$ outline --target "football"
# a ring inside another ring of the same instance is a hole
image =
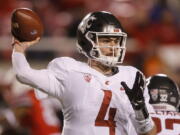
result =
[[[43,25],[40,18],[39,17],[35,12],[30,9],[26,8],[18,8],[13,11],[11,18],[11,32],[14,37],[21,42],[28,41],[32,41],[36,39],[37,37],[41,37],[43,33]]]

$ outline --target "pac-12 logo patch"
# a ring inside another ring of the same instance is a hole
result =
[[[90,82],[92,78],[92,75],[90,74],[86,74],[88,73],[84,74],[84,78],[86,82]]]

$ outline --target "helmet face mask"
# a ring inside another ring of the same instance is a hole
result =
[[[150,99],[149,103],[153,105],[155,108],[155,109],[159,110],[176,111],[177,111],[180,104],[180,98],[179,89],[175,82],[171,79],[165,75],[163,74],[158,74],[146,79],[148,80],[148,84],[147,84],[150,97]]]
[[[125,33],[121,32],[122,33],[111,33],[97,32],[93,32],[89,31],[86,36],[87,39],[91,42],[93,46],[91,51],[90,52],[90,56],[94,59],[101,62],[103,64],[109,66],[115,66],[115,65],[123,62],[124,57],[126,49],[125,46],[126,40],[125,35],[126,37]],[[108,38],[106,39],[113,38],[117,38],[115,39],[119,41],[118,42],[117,44],[112,46],[108,44],[100,45],[100,39],[103,38]],[[108,48],[112,50],[112,54],[111,56],[104,54],[102,50],[104,49],[105,50],[104,48]],[[91,35],[94,34],[96,38],[95,37],[95,41],[90,38],[89,35]]]
[[[126,46],[126,42],[127,34],[123,32],[122,33],[122,28],[118,20],[111,14],[107,12],[96,12],[89,15],[88,15],[83,19],[78,28],[78,33],[77,31],[78,37],[78,44],[77,42],[78,47],[84,55],[101,63],[104,65],[109,66],[115,66],[118,64],[122,63],[125,55],[126,49],[125,44]],[[107,38],[107,40],[111,38],[115,38],[117,40],[116,44],[112,46],[108,44],[100,45],[100,39],[103,38]],[[106,49],[104,48],[108,48],[112,50],[112,55],[107,55],[102,51]]]

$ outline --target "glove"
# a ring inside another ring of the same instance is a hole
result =
[[[133,85],[132,89],[129,88],[125,82],[121,82],[121,84],[124,88],[127,95],[131,103],[135,113],[136,121],[137,119],[136,124],[138,125],[137,128],[138,133],[143,134],[144,134],[149,131],[154,127],[154,124],[151,118],[150,116],[149,118],[149,113],[148,113],[144,98],[143,94],[145,87],[145,78],[141,72],[137,71],[134,84]]]
[[[132,89],[129,88],[125,82],[121,82],[121,84],[125,90],[126,93],[131,103],[133,108],[136,110],[142,109],[141,108],[144,106],[145,102],[144,104],[144,99],[143,94],[145,85],[144,87],[145,82],[144,77],[139,71],[136,74],[136,76],[134,84]]]
[[[129,88],[125,82],[121,82],[121,84],[125,90],[126,93],[130,101],[135,112],[136,116],[137,119],[142,120],[147,119],[149,116],[149,114],[146,107],[144,98],[143,94],[145,87],[145,80],[143,74],[138,71],[137,71],[134,84],[132,89]]]

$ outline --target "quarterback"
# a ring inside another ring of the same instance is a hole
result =
[[[180,114],[178,108],[179,110],[180,102],[180,98],[179,89],[175,82],[165,74],[157,74],[152,76],[147,79],[148,87],[150,98],[150,105],[151,103],[155,110],[155,113],[150,114],[153,118],[157,127],[157,131],[158,135],[180,135]]]
[[[47,69],[38,70],[31,68],[24,55],[26,49],[40,40],[37,40],[30,42],[20,42],[14,39],[13,47],[12,60],[13,68],[19,81],[57,98],[61,102],[64,119],[63,135],[126,135],[130,134],[132,125],[133,125],[139,135],[155,135],[156,133],[155,126],[149,114],[153,109],[148,103],[148,98],[144,91],[146,88],[143,74],[135,68],[130,66],[124,66],[120,65],[123,61],[126,49],[126,41],[127,35],[124,31],[119,21],[111,13],[102,11],[100,12],[92,12],[85,16],[79,25],[77,31],[77,46],[80,52],[88,57],[88,63],[83,63],[72,58],[64,57],[56,58],[49,63]]]

